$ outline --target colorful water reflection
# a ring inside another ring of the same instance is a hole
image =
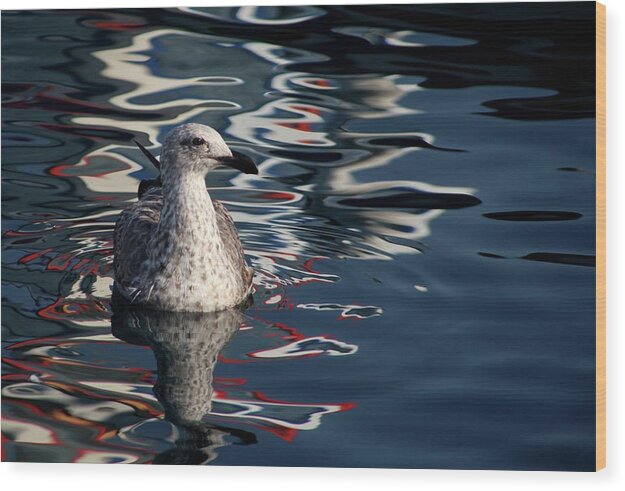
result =
[[[186,464],[554,469],[594,469],[594,82],[593,59],[594,20],[585,4],[537,5],[253,7],[3,12],[3,459],[13,461]],[[137,138],[158,155],[163,136],[174,126],[191,120],[212,125],[261,164],[259,177],[220,170],[209,177],[208,188],[231,210],[255,273],[253,306],[216,315],[154,313],[120,308],[111,301],[112,230],[119,211],[136,198],[138,182],[155,174],[131,141]]]

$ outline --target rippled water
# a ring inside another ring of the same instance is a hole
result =
[[[2,12],[3,335],[3,456],[8,461],[173,463],[244,465],[594,470],[594,2],[579,3],[324,7],[266,7]],[[175,125],[191,121],[214,125],[234,147],[259,161],[259,177],[221,169],[207,178],[211,194],[225,203],[233,215],[255,274],[254,304],[243,313],[173,314],[113,309],[111,303],[112,231],[117,214],[135,198],[139,180],[156,174],[131,141],[135,137],[158,153],[164,134]]]

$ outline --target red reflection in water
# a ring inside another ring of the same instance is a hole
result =
[[[99,21],[91,24],[94,28],[95,27],[99,29],[114,30],[123,30],[136,29],[144,26],[144,24],[131,23],[127,23],[106,21]]]

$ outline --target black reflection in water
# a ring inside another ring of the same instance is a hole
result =
[[[557,221],[576,220],[582,217],[582,214],[576,212],[560,211],[513,211],[509,212],[496,212],[483,214],[484,217],[497,220],[510,221]]]
[[[112,332],[114,336],[128,343],[146,346],[152,349],[157,363],[157,380],[153,388],[154,393],[164,409],[164,418],[178,427],[179,435],[175,447],[157,456],[153,463],[160,464],[199,464],[208,462],[217,457],[216,449],[231,443],[233,437],[236,443],[245,445],[257,443],[255,435],[243,430],[206,423],[202,419],[211,411],[213,394],[213,373],[219,354],[239,330],[243,319],[243,307],[208,313],[198,312],[168,312],[151,310],[127,305],[117,301],[113,303]]]
[[[596,257],[593,255],[586,255],[562,253],[536,252],[524,256],[520,259],[544,262],[547,262],[559,264],[567,264],[581,266],[595,267],[596,263]]]
[[[592,255],[585,255],[565,253],[539,252],[534,252],[518,258],[518,259],[567,265],[594,267],[596,266],[596,256]],[[478,255],[488,258],[497,259],[512,259],[505,256],[487,252],[478,252]]]
[[[366,197],[367,196],[348,198],[337,200],[340,204],[353,207],[376,208],[403,208],[426,209],[454,209],[474,206],[480,204],[481,200],[471,195],[459,193],[431,193],[412,191],[410,192],[399,192],[387,195]]]

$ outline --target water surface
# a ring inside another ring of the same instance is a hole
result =
[[[569,3],[388,6],[256,7],[2,12],[2,192],[3,459],[10,461],[169,463],[238,465],[593,470],[595,433],[594,228],[594,2]],[[254,303],[243,312],[215,315],[112,311],[112,231],[118,213],[135,199],[139,181],[156,174],[131,141],[137,139],[158,153],[165,133],[185,121],[208,124],[219,130],[232,147],[257,159],[261,175],[251,177],[223,168],[207,178],[211,195],[224,202],[235,219],[250,263],[256,269]]]

